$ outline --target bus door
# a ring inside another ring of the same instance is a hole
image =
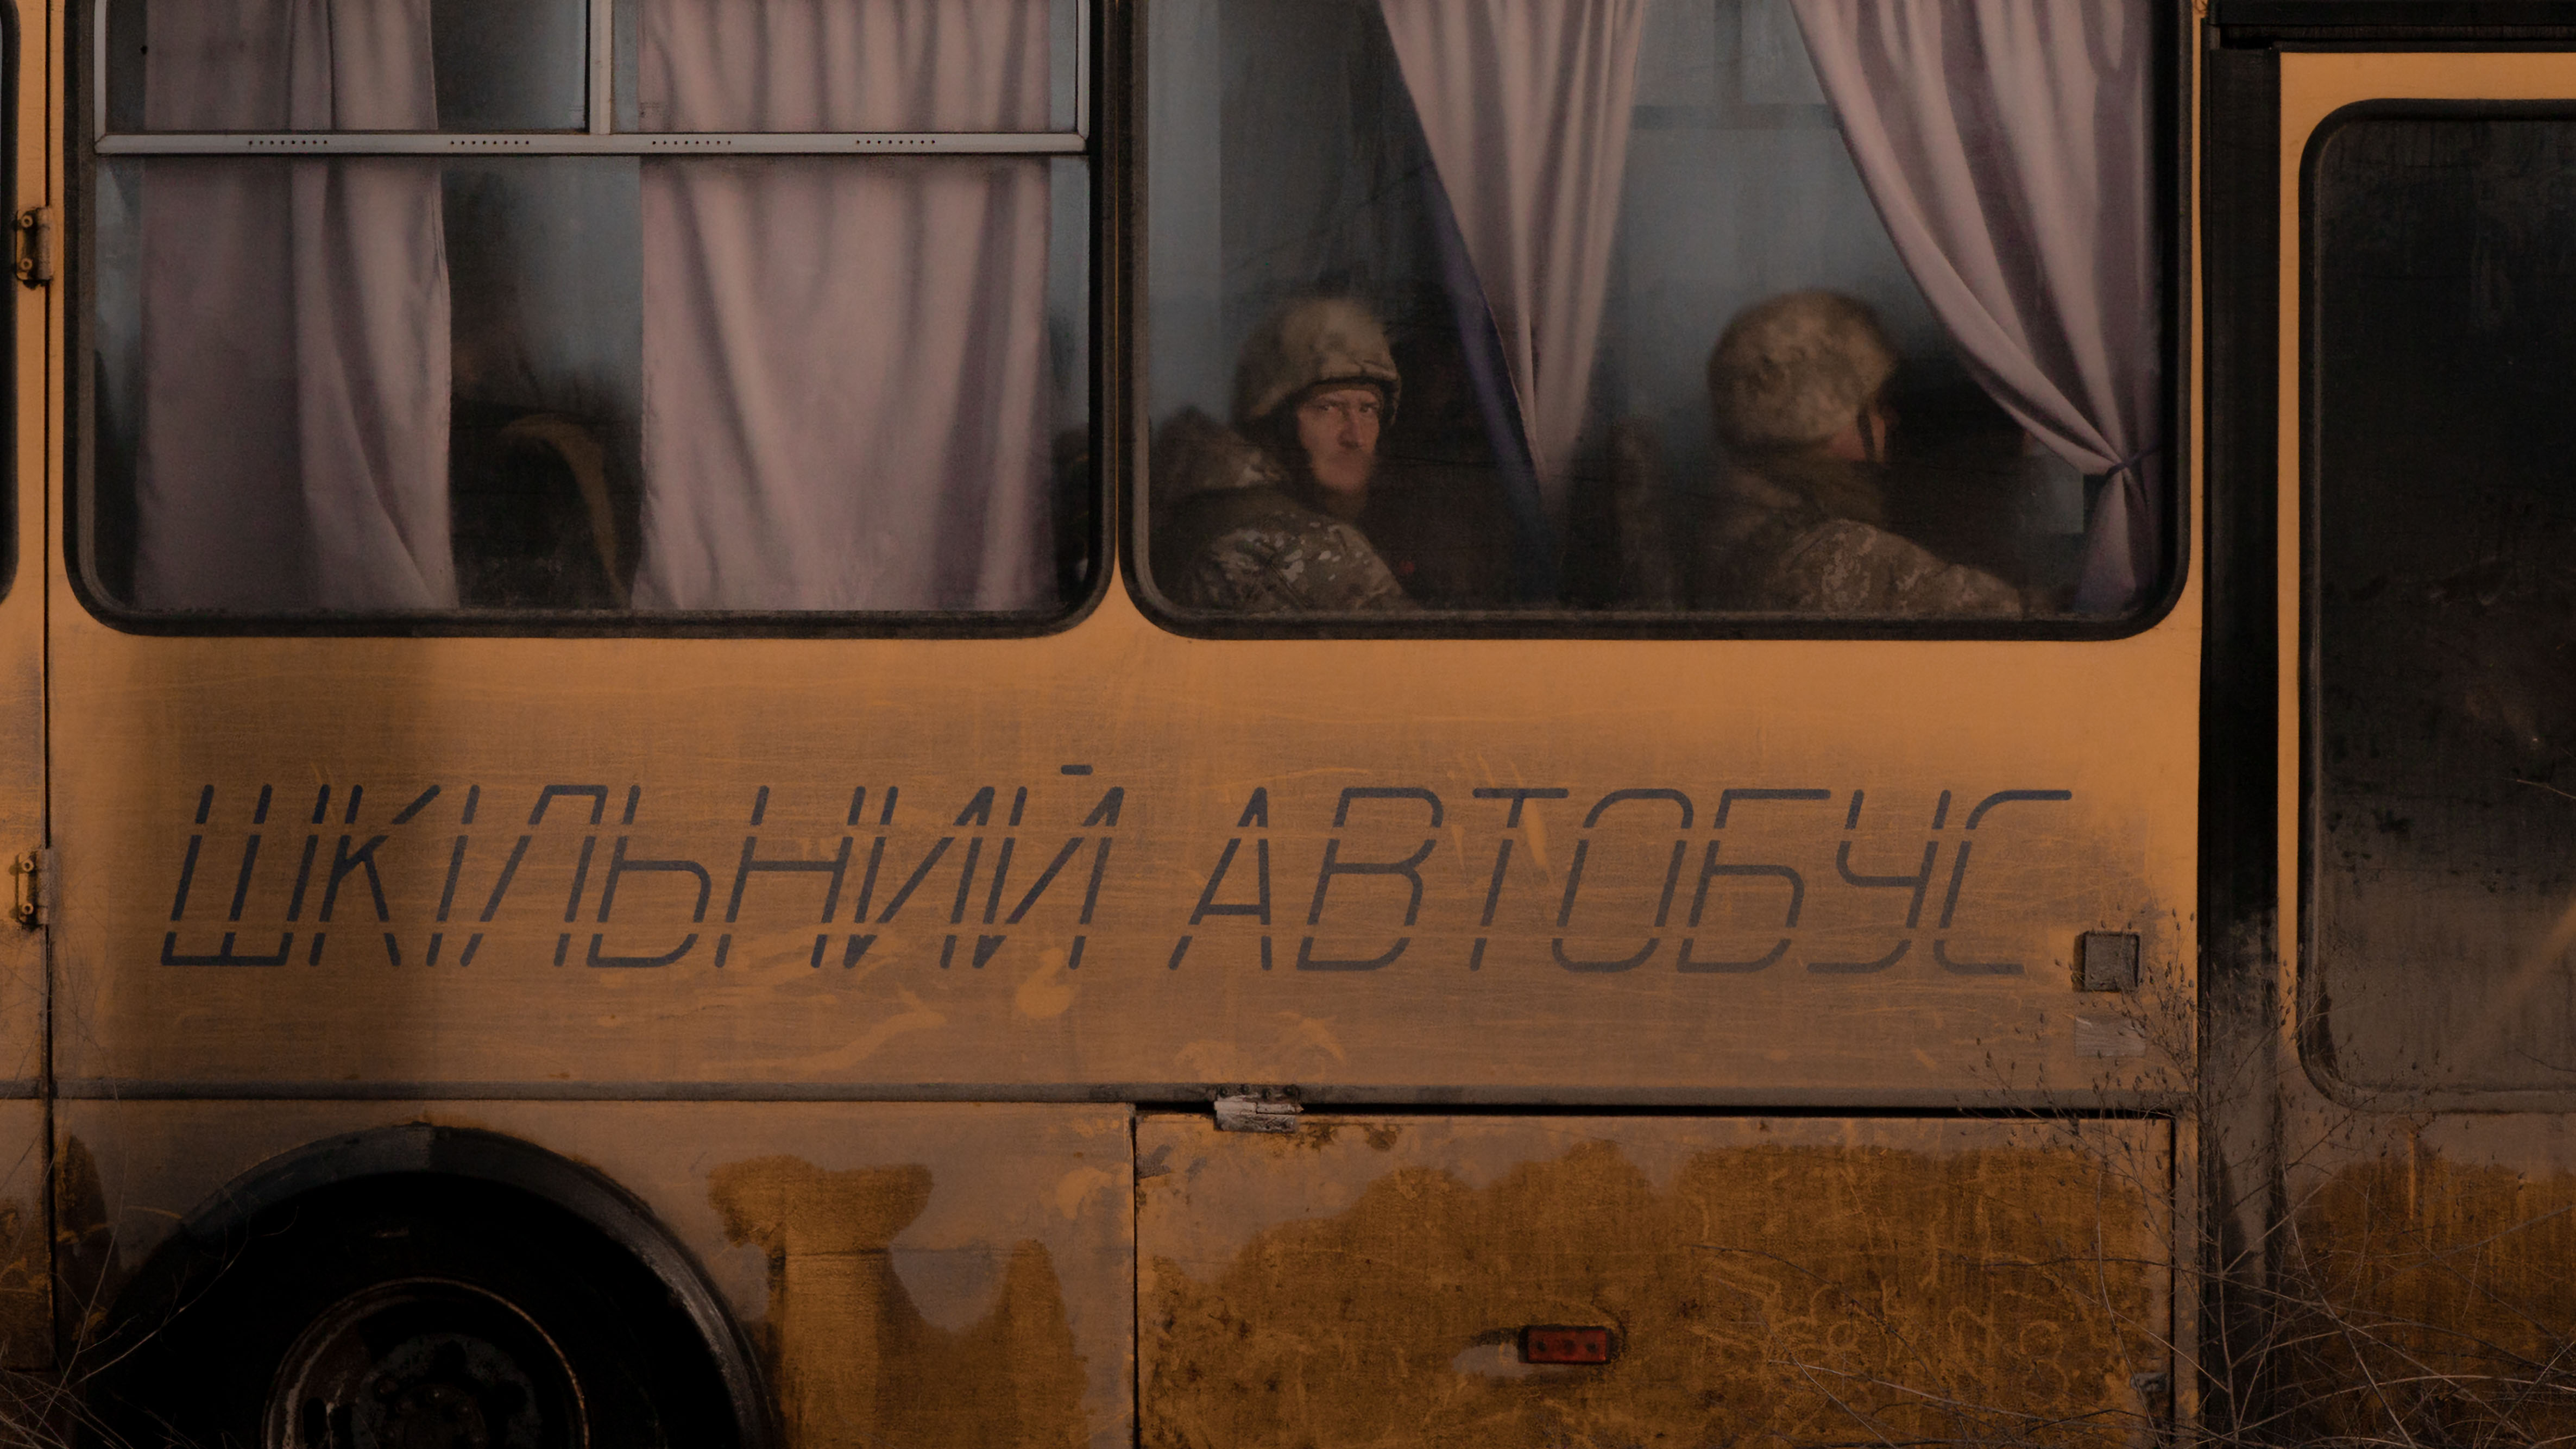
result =
[[[2291,1439],[2564,1433],[2548,1392],[2576,1291],[2567,1269],[2576,1043],[2576,670],[2576,425],[2564,400],[2576,354],[2576,63],[2562,29],[2420,34],[2290,27],[2299,5],[2220,5],[2212,123],[2240,140],[2212,150],[2213,536],[2209,803],[2211,1124],[2227,1205],[2251,1209],[2212,1239],[2233,1293],[2221,1372]],[[2576,18],[2562,7],[2491,8],[2515,23]],[[2278,1100],[2231,1085],[2271,1080]]]

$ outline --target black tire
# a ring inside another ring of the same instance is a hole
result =
[[[669,1287],[629,1253],[566,1209],[517,1187],[425,1173],[395,1173],[324,1186],[255,1212],[219,1234],[175,1240],[137,1278],[118,1327],[100,1347],[123,1353],[95,1382],[90,1399],[110,1443],[214,1449],[369,1449],[400,1444],[519,1449],[743,1449],[737,1405],[704,1335]]]

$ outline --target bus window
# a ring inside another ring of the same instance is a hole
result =
[[[2161,593],[2169,533],[2159,231],[2152,202],[2152,5],[1971,5],[1955,0],[1584,0],[1534,7],[1442,7],[1423,0],[1173,0],[1148,15],[1148,478],[1143,494],[1150,594],[1183,625],[1249,614],[1354,616],[1600,611],[1784,622],[2118,617]]]
[[[2419,105],[2330,119],[2311,148],[2308,211],[2312,432],[2307,449],[2312,538],[2307,951],[2304,1009],[2311,1061],[2350,1086],[2376,1090],[2563,1089],[2576,1065],[2564,1046],[2576,1032],[2570,949],[2576,942],[2576,562],[2576,423],[2563,398],[2576,366],[2576,118],[2497,107],[2442,113]]]
[[[1089,171],[1071,102],[1074,0],[623,0],[596,36],[585,6],[427,0],[360,6],[233,0],[223,5],[118,5],[102,59],[109,125],[93,175],[94,445],[83,559],[96,596],[143,614],[275,619],[535,614],[982,615],[1009,629],[1061,614],[1092,588],[1097,526],[1088,448]],[[594,58],[613,94],[589,94]]]

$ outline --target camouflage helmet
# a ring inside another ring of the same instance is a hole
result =
[[[1736,449],[1764,449],[1811,445],[1831,438],[1862,411],[1895,370],[1897,358],[1873,311],[1862,302],[1832,291],[1812,290],[1778,295],[1742,311],[1730,322],[1709,357],[1706,381],[1720,439]]]
[[[1363,303],[1340,297],[1313,297],[1293,302],[1273,314],[1246,342],[1235,381],[1233,415],[1237,428],[1249,428],[1308,390],[1325,384],[1370,385],[1381,391],[1388,416],[1393,414],[1401,384],[1383,326]]]

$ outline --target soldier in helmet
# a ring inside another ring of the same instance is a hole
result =
[[[1401,611],[1416,607],[1355,521],[1364,513],[1378,468],[1377,439],[1396,405],[1400,384],[1383,328],[1367,308],[1352,300],[1320,296],[1293,303],[1272,317],[1247,343],[1235,382],[1232,430],[1192,409],[1164,424],[1151,456],[1152,576],[1163,595],[1185,608],[1241,613]]]
[[[2013,616],[2025,611],[2021,591],[1992,574],[1949,562],[1890,530],[1880,477],[1893,418],[1881,395],[1898,359],[1872,311],[1856,299],[1823,290],[1776,296],[1743,311],[1727,326],[1708,362],[1708,386],[1717,432],[1728,458],[1716,506],[1700,535],[1694,593],[1698,607],[1836,617]]]

